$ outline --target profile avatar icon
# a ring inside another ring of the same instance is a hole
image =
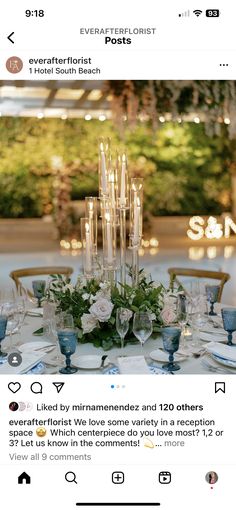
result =
[[[207,473],[205,477],[206,482],[210,484],[210,485],[214,485],[218,480],[218,474],[216,472],[212,471],[211,471]]]
[[[20,72],[22,70],[23,66],[23,62],[20,57],[15,56],[11,56],[13,57],[9,57],[6,62],[6,67],[9,73],[16,74]]]

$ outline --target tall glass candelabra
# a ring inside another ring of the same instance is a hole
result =
[[[125,294],[126,274],[126,240],[127,210],[130,210],[130,240],[129,245],[132,255],[132,282],[133,286],[137,286],[139,282],[139,249],[141,245],[142,235],[143,205],[143,179],[139,178],[133,178],[129,187],[127,163],[127,157],[124,151],[117,155],[115,159],[112,158],[110,142],[110,138],[99,138],[99,194],[101,214],[102,229],[103,261],[102,265],[103,271],[103,277],[108,280],[113,284],[117,282],[117,273],[120,269],[120,276],[121,292]],[[86,278],[92,278],[95,273],[95,260],[98,259],[97,254],[98,223],[97,206],[97,197],[86,197],[85,202],[85,218],[81,218],[81,235],[83,254],[83,265]],[[119,229],[120,245],[120,264],[117,264],[117,229]]]
[[[124,296],[125,291],[126,277],[126,212],[129,208],[129,188],[128,181],[127,160],[127,156],[123,151],[122,155],[118,154],[117,159],[118,183],[118,204],[120,224],[120,273],[121,291]]]
[[[143,178],[131,178],[130,195],[130,248],[132,251],[132,283],[134,287],[138,285],[139,281],[139,249],[141,245],[142,235],[142,228],[143,206]]]

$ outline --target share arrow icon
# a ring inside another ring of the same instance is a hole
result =
[[[54,385],[57,391],[57,393],[60,393],[65,383],[63,382],[53,382],[52,384]]]

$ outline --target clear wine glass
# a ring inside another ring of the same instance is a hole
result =
[[[116,314],[116,329],[121,339],[121,348],[123,352],[124,346],[124,339],[128,331],[129,327],[129,320],[130,316],[129,312],[130,311],[125,308],[121,307],[117,309]]]
[[[9,348],[10,346],[10,352],[13,348],[13,342],[12,337],[13,333],[17,331],[20,320],[19,312],[17,310],[16,303],[11,303],[5,303],[2,307],[2,314],[6,316],[7,318],[7,334],[10,334],[10,343]]]
[[[200,335],[200,331],[204,328],[208,321],[208,310],[207,303],[205,295],[200,295],[197,300],[191,300],[191,309],[188,320],[189,320],[190,324],[194,331],[193,340],[191,344],[193,348],[199,349],[200,345],[199,339]]]
[[[133,332],[136,337],[140,342],[142,350],[142,354],[143,352],[143,346],[146,340],[151,336],[152,332],[152,321],[148,312],[137,312],[134,314],[133,323]]]
[[[177,316],[177,320],[181,330],[181,339],[182,347],[185,348],[185,340],[184,331],[188,321],[187,305],[186,300],[184,302],[182,296],[178,296],[176,308]]]

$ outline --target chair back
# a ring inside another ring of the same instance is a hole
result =
[[[205,279],[211,279],[218,280],[220,287],[218,299],[219,303],[221,300],[222,294],[225,283],[230,279],[230,275],[227,273],[219,271],[213,271],[198,269],[184,268],[180,268],[172,267],[167,270],[170,276],[170,288],[173,288],[174,283],[176,282],[180,285],[185,286],[180,281],[178,277],[180,276],[196,278]]]
[[[15,283],[17,291],[20,292],[21,288],[23,287],[22,283],[21,278],[28,277],[55,275],[59,275],[58,274],[70,277],[73,272],[73,268],[65,266],[45,266],[41,267],[24,268],[11,271],[10,276]],[[26,289],[28,294],[31,296],[34,294],[28,289]]]

